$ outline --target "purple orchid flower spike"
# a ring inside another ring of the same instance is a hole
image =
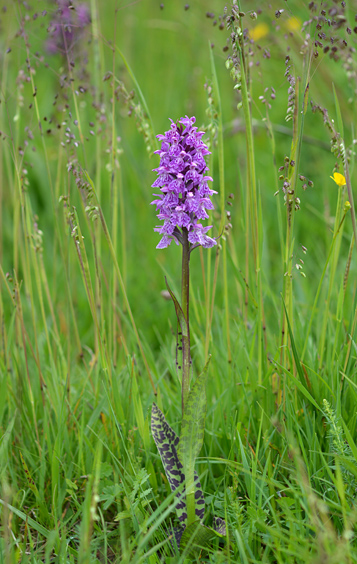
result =
[[[186,117],[180,119],[177,124],[172,121],[170,130],[157,136],[162,142],[161,149],[155,152],[160,155],[160,166],[153,170],[157,172],[158,177],[151,187],[160,188],[161,194],[155,194],[156,198],[152,203],[156,205],[158,213],[158,219],[164,223],[154,229],[163,236],[156,248],[164,248],[170,245],[173,240],[178,244],[182,242],[182,229],[187,230],[189,243],[194,247],[201,246],[208,248],[216,245],[216,240],[205,233],[213,226],[204,227],[201,222],[209,217],[207,211],[214,209],[210,197],[217,192],[209,188],[208,181],[212,181],[212,177],[204,175],[208,170],[205,160],[205,156],[211,154],[207,146],[202,140],[204,131],[198,131],[194,125],[196,117]]]

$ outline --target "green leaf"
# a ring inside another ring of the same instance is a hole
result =
[[[195,461],[202,447],[204,435],[207,402],[205,389],[206,379],[208,374],[207,369],[211,357],[209,357],[204,369],[195,382],[190,392],[186,403],[182,421],[181,434],[177,450],[178,457],[182,464],[186,478],[186,498],[188,509],[188,515],[193,515],[195,504],[198,508],[196,514],[202,519],[204,515],[204,500],[195,489],[194,478],[194,469]]]
[[[179,501],[175,507],[178,519],[182,523],[186,522],[187,516],[185,494],[183,490],[183,486],[185,482],[185,475],[183,470],[183,466],[178,457],[176,448],[179,443],[179,438],[167,422],[163,414],[155,403],[152,406],[151,427],[154,440],[159,452],[170,487],[173,492],[178,491],[176,496]],[[196,500],[203,500],[200,504],[200,509],[197,510],[196,514],[199,519],[203,518],[204,512],[204,499],[201,485],[199,481],[196,471],[194,477],[196,489]]]
[[[321,412],[322,411],[319,405],[298,378],[296,377],[282,365],[275,361],[276,366],[280,368],[284,373],[288,375],[290,379],[294,382],[296,386],[315,408]]]
[[[66,492],[71,496],[75,495],[75,494],[78,489],[78,488],[77,484],[69,479],[66,479],[67,489],[66,487]]]
[[[103,509],[107,510],[109,506],[115,502],[123,492],[123,488],[121,484],[112,484],[114,485],[109,485],[103,488],[103,490],[101,494],[100,495],[100,501],[103,502],[104,500]]]
[[[343,419],[341,417],[341,422],[345,433],[348,444],[351,450],[355,460],[357,463],[357,447],[350,432],[347,425]]]
[[[40,524],[38,523],[32,518],[22,511],[7,503],[4,500],[0,499],[0,504],[7,508],[40,534],[46,538],[48,538],[50,531],[49,531]]]
[[[211,528],[205,526],[198,520],[186,527],[182,535],[180,542],[180,551],[181,553],[185,552],[185,555],[191,557],[198,555],[201,550],[208,547],[211,542],[217,535],[215,531]]]
[[[207,402],[205,388],[206,381],[208,373],[207,370],[211,356],[209,356],[208,360],[202,372],[197,378],[193,385],[188,397],[182,421],[181,434],[177,450],[178,456],[183,464],[194,464],[195,460],[199,453],[202,447],[204,435],[206,410],[207,410]]]
[[[187,556],[193,556],[206,547],[208,548],[211,541],[216,537],[223,538],[226,534],[226,524],[223,518],[213,516],[213,528],[209,528],[201,524],[199,520],[194,521],[191,525],[186,528],[181,526],[173,528],[166,533],[174,549],[177,547],[181,553],[185,551]]]
[[[217,533],[222,536],[226,536],[226,524],[225,520],[219,517],[215,516],[213,518],[213,528],[215,531]]]
[[[165,281],[167,288],[172,300],[173,300],[179,325],[183,336],[186,337],[188,336],[188,330],[187,321],[185,317],[184,313],[175,295],[171,289],[168,283],[166,276],[165,277]]]
[[[15,410],[15,412],[7,427],[5,432],[4,432],[0,438],[0,459],[1,463],[5,466],[6,462],[9,457],[7,455],[7,449],[8,445],[17,415],[17,410]],[[5,397],[5,394],[2,395]]]
[[[150,437],[149,425],[149,421],[145,420],[144,413],[138,387],[137,380],[135,373],[132,373],[132,393],[134,408],[135,415],[140,436],[143,441],[145,449],[148,454],[149,451]]]
[[[166,276],[165,280],[168,291],[174,304],[178,323],[178,327],[176,339],[176,367],[178,378],[181,379],[183,387],[183,402],[185,402],[188,391],[188,383],[184,385],[185,380],[183,366],[185,362],[187,370],[187,350],[190,356],[189,331],[189,327],[184,313],[175,295],[169,286]]]
[[[155,403],[152,405],[151,426],[152,434],[160,455],[168,481],[173,492],[180,486],[184,484],[185,478],[182,465],[178,458],[176,448],[179,442],[179,438],[167,422],[164,416]],[[182,489],[177,496],[180,500],[176,507],[177,516],[180,522],[184,522],[187,516],[186,511],[186,504],[183,498]]]
[[[134,503],[136,497],[140,497],[143,493],[142,486],[148,482],[149,478],[146,468],[142,468],[135,476],[133,480],[132,488],[129,494],[129,496],[131,503]],[[150,487],[147,491],[151,491]]]
[[[110,463],[106,462],[102,462],[100,469],[100,479],[107,478],[112,475],[113,471],[113,467]]]
[[[26,463],[21,451],[19,452],[21,461],[24,469],[27,480],[28,485],[30,489],[34,492],[36,496],[39,496],[39,493],[37,487],[31,474]]]
[[[334,84],[333,82],[332,84],[333,92],[334,96],[335,106],[337,117],[337,122],[339,130],[340,135],[342,140],[344,139],[344,129],[342,116],[338,98]]]
[[[299,356],[297,350],[295,343],[293,334],[292,329],[285,304],[284,299],[283,300],[283,305],[285,312],[288,328],[289,335],[291,343],[291,346],[295,363],[296,367],[302,386],[306,389],[306,381]]]

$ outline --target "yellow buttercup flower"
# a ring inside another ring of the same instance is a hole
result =
[[[269,34],[269,26],[265,23],[259,23],[252,29],[249,32],[250,37],[255,41],[257,41],[262,38]]]
[[[288,19],[286,23],[286,27],[290,30],[289,31],[295,32],[293,31],[298,31],[301,29],[302,23],[299,17],[293,16]]]
[[[339,187],[346,185],[346,181],[345,177],[341,174],[337,172],[335,172],[334,171],[333,176],[330,176]]]

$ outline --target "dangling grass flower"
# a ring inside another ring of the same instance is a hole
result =
[[[201,221],[209,217],[207,211],[214,209],[210,197],[217,192],[209,188],[208,181],[212,181],[212,177],[204,175],[208,170],[204,157],[210,153],[206,144],[202,141],[203,131],[198,131],[193,125],[196,120],[195,116],[190,118],[186,116],[175,123],[171,120],[171,130],[157,136],[162,142],[161,149],[155,152],[160,155],[160,166],[154,170],[159,174],[152,187],[161,189],[161,194],[154,194],[157,198],[151,203],[156,205],[158,213],[158,218],[165,223],[154,228],[163,236],[156,248],[164,248],[169,246],[173,240],[178,244],[183,242],[183,236],[187,234],[191,249],[198,246],[208,248],[216,245],[216,240],[205,234],[213,226],[203,226]]]
[[[346,181],[345,177],[341,174],[337,172],[335,172],[334,171],[333,176],[330,176],[339,187],[346,185]]]

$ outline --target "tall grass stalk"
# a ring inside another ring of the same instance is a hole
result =
[[[342,217],[336,231],[333,236],[331,244],[327,257],[320,279],[312,308],[311,314],[307,328],[303,347],[301,355],[301,362],[303,362],[307,348],[309,338],[312,325],[316,311],[317,306],[323,282],[326,272],[329,263],[334,249],[335,244],[347,214],[350,208],[345,205]]]
[[[252,122],[251,106],[250,80],[248,71],[245,51],[242,30],[238,29],[235,35],[235,45],[238,54],[240,65],[241,80],[240,84],[241,88],[242,104],[246,129],[247,179],[246,210],[246,268],[245,279],[249,286],[249,280],[250,234],[252,239],[253,254],[255,278],[255,283],[257,290],[257,299],[258,309],[257,313],[258,341],[258,382],[261,386],[263,379],[263,320],[264,316],[263,309],[263,300],[261,280],[261,247],[262,243],[261,226],[259,219],[259,208],[256,181],[255,157]],[[248,295],[246,289],[246,307],[248,303]]]
[[[156,389],[152,378],[150,369],[144,351],[129,303],[124,283],[119,265],[116,256],[114,247],[110,235],[106,222],[97,197],[93,183],[87,173],[87,178],[91,186],[97,202],[99,215],[105,238],[107,242],[114,266],[121,290],[123,294],[124,300],[135,335],[150,382],[155,395],[156,395]]]
[[[337,264],[339,258],[341,247],[343,232],[343,225],[336,239],[330,261],[329,283],[325,305],[320,337],[319,346],[319,362],[320,370],[323,365],[326,346],[326,337],[327,325],[330,312],[332,291],[335,286],[335,279]],[[339,187],[338,192],[338,197],[336,209],[334,227],[333,232],[333,236],[335,236],[339,227],[343,215],[344,195],[344,187]]]
[[[294,239],[295,208],[298,172],[300,164],[302,143],[304,128],[304,120],[308,105],[310,69],[312,53],[310,51],[304,60],[304,76],[302,86],[303,94],[302,106],[300,110],[300,79],[296,79],[295,90],[295,96],[293,118],[293,128],[291,149],[289,158],[288,177],[290,188],[286,197],[287,219],[285,251],[284,297],[288,313],[292,326],[294,326],[293,289],[292,285],[293,275]],[[284,364],[287,365],[287,357],[288,335],[285,329],[285,317],[282,313],[282,331],[283,339],[282,343],[284,352]]]
[[[219,185],[220,209],[221,217],[219,227],[219,235],[222,236],[222,258],[224,297],[225,320],[225,324],[227,344],[227,354],[228,362],[231,363],[232,359],[231,352],[230,329],[229,316],[230,308],[229,303],[227,271],[227,246],[226,235],[224,234],[225,226],[225,211],[226,197],[225,193],[224,158],[223,120],[221,99],[215,64],[212,49],[210,49],[211,68],[212,70],[214,90],[217,103],[217,118],[218,133],[217,137],[218,157]],[[216,254],[216,260],[218,260],[218,254]]]

